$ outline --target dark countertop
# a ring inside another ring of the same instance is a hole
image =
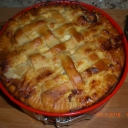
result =
[[[100,8],[113,9],[128,9],[128,0],[70,0],[73,1],[77,1],[82,2],[96,6]],[[51,0],[0,0],[0,7],[26,7],[42,2],[49,1],[53,1]],[[60,0],[63,1],[67,1],[65,0]],[[57,0],[53,0],[55,1]]]

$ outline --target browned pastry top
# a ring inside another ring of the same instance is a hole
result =
[[[87,107],[99,101],[118,81],[124,64],[125,58],[121,37],[117,31],[105,16],[95,10],[89,11],[89,10],[78,5],[64,5],[59,4],[55,5],[49,5],[41,6],[20,14],[16,17],[10,20],[6,29],[0,37],[0,66],[1,78],[4,84],[11,94],[28,106],[41,110],[49,112],[60,113],[72,111]]]

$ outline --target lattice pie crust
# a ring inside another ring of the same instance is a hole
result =
[[[53,5],[49,5],[41,6],[20,14],[16,17],[9,20],[7,28],[0,37],[0,54],[1,76],[2,81],[11,94],[25,104],[34,108],[45,111],[50,112],[60,113],[73,111],[87,107],[99,101],[118,81],[124,64],[125,58],[121,37],[116,29],[111,24],[107,18],[100,13],[94,10],[91,11],[78,5],[66,5],[57,4]]]

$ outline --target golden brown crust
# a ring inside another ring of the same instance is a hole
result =
[[[87,107],[95,103],[105,95],[118,81],[124,64],[125,58],[124,50],[122,44],[121,37],[118,32],[111,24],[107,18],[100,13],[94,10],[90,11],[89,10],[78,5],[63,5],[59,4],[57,5],[47,5],[32,9],[24,13],[19,14],[18,16],[10,20],[6,29],[0,37],[0,56],[1,78],[4,84],[10,92],[14,96],[25,104],[34,108],[45,111],[59,113],[72,111]]]

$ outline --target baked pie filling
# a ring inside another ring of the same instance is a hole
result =
[[[95,10],[89,10],[86,8],[79,5],[56,4],[52,5],[43,5],[20,14],[9,21],[6,30],[0,35],[0,69],[1,79],[7,89],[12,95],[25,104],[39,110],[42,110],[48,112],[61,113],[73,111],[88,107],[99,101],[111,88],[117,84],[124,65],[125,57],[123,46],[120,35],[116,29],[103,14]]]

